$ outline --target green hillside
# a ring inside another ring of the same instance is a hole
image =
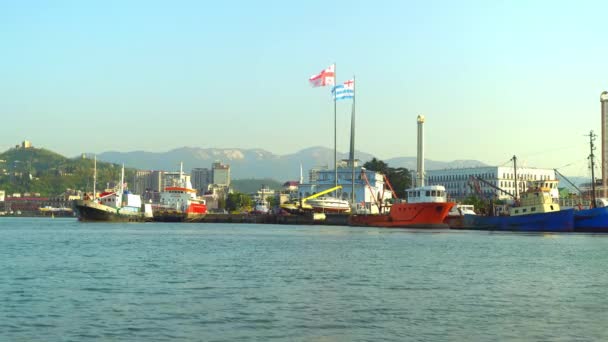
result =
[[[5,190],[7,194],[28,192],[33,193],[39,193],[43,196],[53,196],[63,193],[67,189],[73,189],[87,191],[91,191],[93,186],[94,161],[90,159],[71,159],[45,149],[37,148],[13,148],[0,154],[0,190]],[[97,184],[99,189],[104,188],[108,182],[117,182],[120,178],[120,166],[116,164],[97,162]],[[133,179],[134,170],[125,169],[125,179]]]

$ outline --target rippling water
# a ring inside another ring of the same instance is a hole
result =
[[[580,235],[514,234],[456,231],[392,230],[342,227],[216,224],[109,224],[80,223],[72,219],[1,218],[0,223],[0,341],[82,341],[91,340],[142,341],[266,341],[270,340],[293,341],[511,341],[531,340],[571,341],[608,340],[608,235]]]

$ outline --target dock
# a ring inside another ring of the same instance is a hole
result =
[[[274,224],[297,225],[347,225],[349,214],[327,214],[315,215],[311,214],[299,215],[286,215],[266,214],[262,215],[240,214],[208,214],[203,218],[196,222],[209,223],[238,223],[261,224]]]

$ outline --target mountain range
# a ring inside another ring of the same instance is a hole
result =
[[[310,147],[292,154],[282,155],[277,155],[261,149],[182,147],[165,152],[151,152],[141,151],[121,152],[113,151],[101,153],[97,155],[98,160],[125,165],[127,167],[140,169],[174,171],[179,170],[181,161],[184,166],[184,171],[188,172],[193,168],[211,168],[211,164],[217,161],[230,165],[232,179],[259,178],[269,178],[281,181],[298,180],[300,175],[300,164],[306,180],[308,170],[314,167],[321,167],[326,166],[333,169],[334,150],[326,147]],[[472,160],[458,160],[447,162],[425,159],[425,168],[429,170],[435,169],[486,166],[483,162]],[[416,169],[416,157],[398,157],[382,160],[391,167],[402,167],[412,170]],[[373,154],[357,151],[354,157],[364,163],[374,158]],[[338,153],[338,160],[348,159],[348,153]]]

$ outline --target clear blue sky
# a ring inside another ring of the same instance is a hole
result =
[[[530,167],[559,167],[573,163],[565,172],[587,175],[588,131],[600,132],[600,92],[608,88],[608,49],[605,18],[607,4],[602,1],[360,1],[248,1],[218,2],[196,1],[48,1],[0,1],[0,149],[4,150],[25,139],[68,156],[84,152],[148,150],[165,151],[181,146],[262,148],[282,155],[315,145],[333,147],[333,106],[327,88],[310,88],[306,79],[336,61],[339,82],[357,75],[357,149],[385,158],[415,155],[416,115],[426,115],[426,157],[433,160],[475,159],[500,166],[515,154]],[[348,151],[349,102],[338,105],[338,151]]]

